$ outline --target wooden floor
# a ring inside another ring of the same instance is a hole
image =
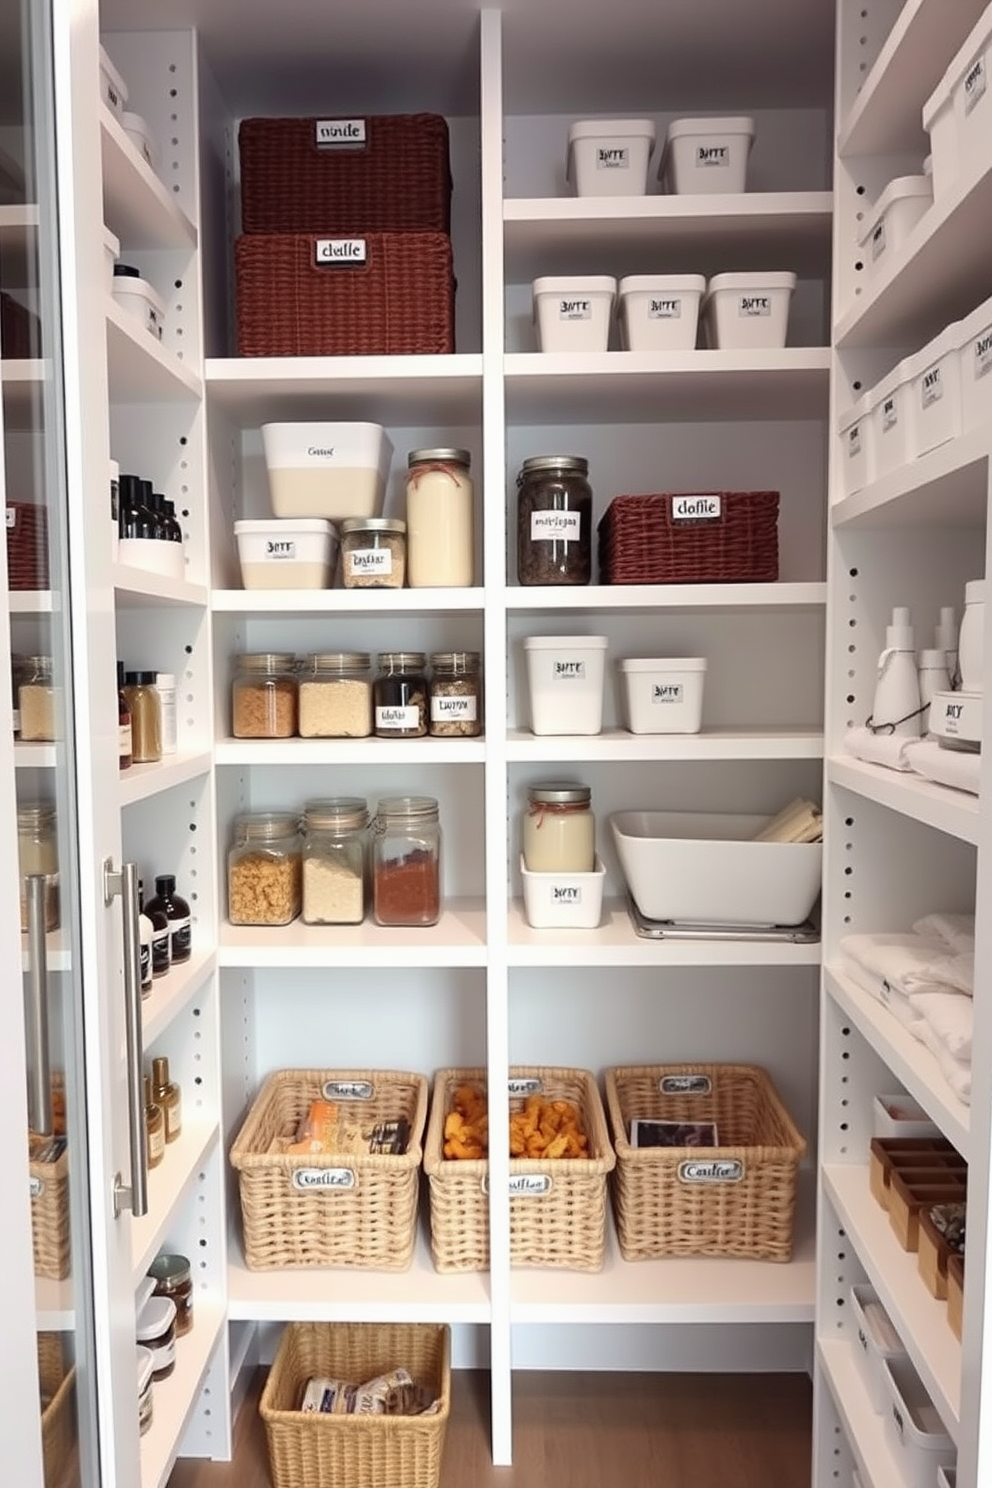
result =
[[[488,1427],[488,1381],[484,1374],[457,1371],[453,1374],[452,1409],[443,1456],[441,1488],[810,1488],[812,1386],[804,1375],[725,1375],[517,1373],[514,1384],[514,1466],[494,1469],[490,1459]],[[256,1409],[259,1381],[239,1417],[233,1463],[178,1462],[168,1488],[270,1488],[264,1433]]]

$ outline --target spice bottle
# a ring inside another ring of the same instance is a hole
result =
[[[22,688],[35,685],[50,686],[52,675],[52,658],[47,656],[23,655],[12,654],[11,661],[13,719],[13,732],[15,737],[21,736],[20,704],[20,693]]]
[[[523,861],[528,872],[583,873],[595,871],[595,821],[591,808],[591,792],[588,787],[569,783],[548,782],[530,786],[528,793],[528,807],[523,820]]]
[[[434,653],[430,658],[432,674],[430,685],[429,731],[432,736],[447,737],[473,737],[481,733],[481,685],[479,671],[480,656],[477,652]]]
[[[364,799],[351,797],[309,802],[305,808],[303,855],[303,921],[309,924],[356,924],[364,920],[369,810]]]
[[[56,740],[60,734],[59,719],[61,704],[61,691],[54,685],[52,658],[40,656],[33,658],[32,674],[21,679],[18,695],[20,736],[23,741],[48,742]]]
[[[59,928],[60,918],[58,849],[56,830],[56,814],[54,806],[43,802],[22,803],[17,812],[18,864],[20,883],[20,921],[22,933],[28,931],[26,878],[41,875],[45,878],[44,902],[45,912],[45,931],[51,931]]]
[[[407,558],[406,522],[393,518],[348,518],[340,523],[342,584],[346,588],[403,588],[406,580]]]
[[[409,453],[406,492],[408,561],[407,579],[410,587],[470,587],[473,582],[474,558],[474,494],[470,471],[471,456],[464,448],[415,449]]]
[[[376,923],[383,926],[431,926],[440,918],[440,851],[441,839],[437,802],[434,798],[403,796],[379,800],[373,827],[373,910]]]
[[[381,653],[378,658],[380,670],[373,687],[375,735],[381,737],[396,738],[425,736],[428,731],[426,660],[424,653],[400,653]]]
[[[168,1059],[163,1056],[156,1056],[152,1062],[152,1098],[162,1111],[164,1123],[164,1137],[166,1144],[173,1142],[180,1136],[182,1128],[182,1102],[180,1086],[175,1082],[170,1080]]]
[[[149,1169],[156,1167],[160,1164],[164,1156],[165,1146],[165,1122],[162,1110],[152,1097],[151,1075],[144,1074],[144,1107],[146,1138],[147,1165]]]
[[[164,912],[169,924],[171,937],[171,964],[179,964],[190,959],[191,951],[191,919],[189,903],[175,892],[176,879],[174,875],[158,875],[155,879],[156,894],[148,905],[148,913]]]
[[[583,456],[535,456],[525,460],[518,476],[517,539],[518,582],[525,586],[557,584],[570,585],[589,584],[592,573],[592,492],[588,480],[588,462]]]
[[[286,811],[243,815],[235,821],[234,840],[228,859],[229,917],[232,925],[286,925],[300,913],[302,898],[302,843],[297,815]]]
[[[291,653],[247,653],[238,656],[232,688],[233,714],[233,733],[236,738],[291,738],[297,732],[297,680],[295,672],[295,656]]]
[[[124,692],[131,715],[132,739],[132,756],[135,763],[158,762],[162,756],[160,700],[155,685],[155,671],[126,671]]]
[[[123,664],[118,661],[117,668],[119,747],[119,770],[128,769],[133,764],[132,722],[130,708],[124,689],[125,679]]]
[[[369,737],[373,728],[372,703],[372,680],[369,653],[312,653],[299,670],[299,732],[301,737],[354,738]]]
[[[177,753],[177,688],[175,675],[157,671],[155,675],[155,685],[159,695],[161,712],[161,742],[163,755]]]
[[[186,1255],[163,1253],[158,1254],[146,1273],[155,1281],[154,1296],[170,1298],[176,1308],[176,1337],[182,1337],[189,1333],[193,1326],[193,1291],[190,1263]]]
[[[151,968],[151,978],[157,978],[167,973],[171,966],[171,938],[169,921],[164,909],[155,907],[144,902],[144,888],[143,881],[139,880],[139,909],[143,918],[147,919],[150,928],[149,933]]]

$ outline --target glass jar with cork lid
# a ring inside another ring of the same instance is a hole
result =
[[[376,923],[383,926],[409,926],[426,927],[436,924],[440,917],[440,859],[441,837],[437,800],[429,797],[404,796],[380,799],[373,825],[373,912]]]
[[[368,834],[369,814],[366,800],[356,797],[341,797],[307,803],[304,814],[303,875],[303,899],[302,918],[306,924],[358,924],[364,919],[366,900]]]
[[[20,887],[20,921],[22,933],[28,931],[27,878],[39,876],[44,877],[44,929],[52,932],[60,925],[59,868],[55,806],[46,802],[23,803],[17,810],[18,864]]]
[[[228,858],[229,920],[234,925],[288,925],[300,913],[302,901],[302,841],[297,814],[288,812],[265,812],[241,815],[235,821],[234,840]]]
[[[337,652],[310,654],[299,669],[299,733],[302,738],[361,738],[371,736],[373,729],[371,665],[369,653]]]
[[[280,739],[294,737],[297,731],[298,711],[298,684],[295,667],[295,656],[291,653],[243,653],[236,658],[236,667],[232,688],[232,724],[234,737]]]
[[[595,820],[591,808],[591,791],[589,787],[569,782],[543,782],[529,787],[527,808],[523,820],[522,843],[525,868],[532,873],[591,873],[595,867]]]
[[[455,448],[415,449],[409,453],[406,493],[408,560],[408,582],[411,587],[471,587],[474,576],[474,491],[470,473],[471,457],[467,450]]]
[[[524,586],[589,584],[592,576],[592,492],[588,479],[588,462],[584,457],[572,455],[546,455],[526,458],[518,475],[517,534],[517,567],[519,583]]]

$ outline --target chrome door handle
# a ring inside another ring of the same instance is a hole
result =
[[[29,1122],[32,1131],[43,1136],[51,1136],[53,1128],[51,1084],[49,1058],[47,943],[46,938],[46,879],[44,875],[32,874],[25,881],[28,952],[27,1001],[27,1023],[29,1038],[28,1095]]]
[[[138,880],[138,865],[133,862],[122,863],[120,870],[115,870],[109,858],[103,865],[105,903],[109,906],[118,894],[122,898],[124,966],[126,1061],[130,1158],[130,1184],[125,1184],[120,1173],[114,1176],[114,1217],[127,1208],[137,1218],[148,1213],[148,1176],[145,1131],[142,1056],[142,1014]]]

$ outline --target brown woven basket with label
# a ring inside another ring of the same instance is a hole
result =
[[[45,589],[49,588],[49,563],[47,509],[44,505],[21,501],[8,501],[6,505],[6,546],[9,589],[19,591]]]
[[[68,1150],[64,1147],[53,1162],[30,1161],[29,1172],[34,1270],[36,1276],[52,1280],[64,1280],[70,1273],[70,1243]]]
[[[580,1069],[516,1066],[510,1070],[509,1115],[522,1112],[528,1094],[540,1094],[547,1100],[568,1100],[578,1107],[581,1126],[589,1141],[587,1158],[510,1158],[510,1248],[512,1265],[597,1271],[603,1266],[607,1202],[607,1176],[615,1164],[602,1104],[593,1074]],[[429,1181],[432,1252],[437,1271],[485,1270],[489,1267],[488,1158],[449,1159],[444,1156],[444,1126],[457,1086],[467,1083],[486,1093],[486,1071],[480,1068],[440,1070],[435,1077],[423,1165]],[[490,1119],[490,1132],[500,1131],[500,1122]]]
[[[75,1405],[75,1370],[67,1364],[62,1334],[42,1331],[37,1336],[37,1347],[41,1416],[43,1467],[45,1488],[57,1488],[66,1481],[66,1469],[73,1450],[76,1434]]]
[[[244,119],[239,128],[242,228],[245,233],[355,233],[407,231],[449,232],[451,183],[447,123],[441,115],[424,113],[408,115]]]
[[[661,584],[771,582],[778,579],[778,491],[726,491],[616,496],[598,525],[600,582],[607,584]]]
[[[245,356],[334,356],[450,354],[454,351],[454,281],[450,240],[440,232],[366,233],[353,237],[308,234],[244,235],[235,244],[238,355]]]
[[[621,1253],[627,1261],[672,1256],[724,1256],[785,1262],[791,1259],[798,1168],[807,1146],[778,1096],[767,1073],[758,1066],[730,1064],[689,1064],[614,1067],[606,1072],[606,1099],[617,1162],[613,1183],[614,1208]],[[631,1122],[636,1119],[669,1124],[658,1140],[684,1140],[687,1145],[631,1145]],[[691,1145],[694,1126],[714,1123],[718,1145]],[[672,1131],[672,1123],[685,1127],[683,1132]]]

